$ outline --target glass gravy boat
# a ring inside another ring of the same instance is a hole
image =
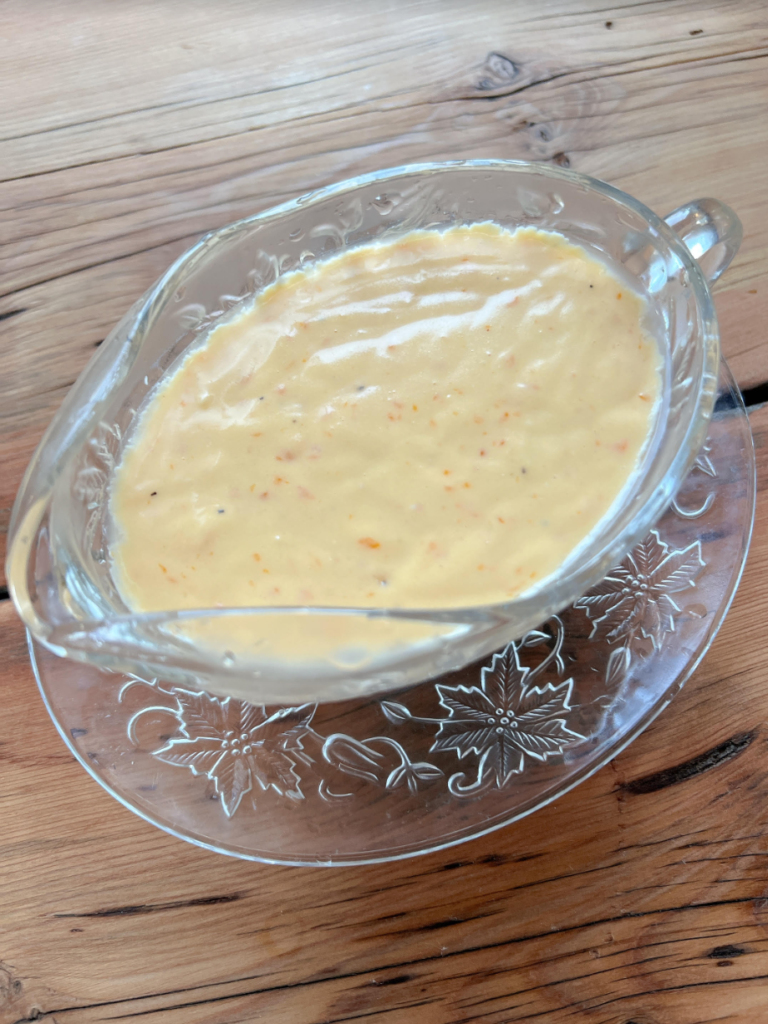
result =
[[[602,182],[552,166],[512,161],[473,160],[408,166],[364,175],[310,194],[207,235],[179,259],[132,308],[104,342],[59,409],[26,473],[11,518],[7,572],[11,594],[28,631],[51,652],[107,669],[162,679],[262,703],[337,700],[396,689],[455,670],[500,648],[573,602],[606,574],[649,529],[670,504],[703,443],[714,405],[719,361],[719,333],[708,284],[727,267],[741,241],[741,225],[729,207],[709,198],[686,205],[662,220],[635,199]],[[236,306],[286,273],[341,250],[418,229],[491,220],[512,229],[523,224],[557,232],[605,259],[650,301],[664,360],[663,401],[652,436],[635,476],[599,526],[553,574],[520,596],[502,604],[435,610],[293,607],[216,608],[137,613],[126,606],[114,583],[109,555],[108,497],[112,474],[141,401],[182,353]],[[237,644],[244,634],[254,642]]]

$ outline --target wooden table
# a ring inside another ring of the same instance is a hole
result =
[[[79,1024],[109,1020],[156,1022],[431,1022],[653,1024],[768,1021],[768,698],[764,641],[768,608],[768,349],[768,202],[768,11],[761,1],[654,0],[600,5],[591,0],[392,2],[139,2],[7,0],[0,5],[0,240],[0,528],[3,546],[10,508],[24,468],[61,397],[126,308],[200,233],[324,184],[379,167],[416,160],[487,156],[553,161],[607,179],[663,213],[691,198],[712,194],[736,208],[746,225],[743,249],[715,292],[725,351],[749,405],[758,454],[758,514],[752,551],[736,602],[712,650],[672,707],[633,746],[578,789],[525,821],[457,849],[387,866],[332,870],[279,868],[239,862],[183,844],[129,814],[89,779],[58,738],[36,693],[20,624],[8,599],[0,602],[3,665],[0,733],[0,1022]]]

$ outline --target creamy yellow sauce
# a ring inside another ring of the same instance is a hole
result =
[[[647,303],[600,261],[558,235],[527,228],[513,232],[483,224],[407,234],[394,241],[358,248],[282,278],[188,353],[149,398],[116,470],[110,497],[114,536],[111,553],[115,577],[127,604],[137,610],[281,605],[423,608],[462,607],[508,601],[551,575],[604,517],[632,474],[651,429],[661,389],[660,349],[645,325]]]

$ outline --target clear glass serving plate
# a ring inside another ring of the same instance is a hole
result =
[[[311,194],[208,235],[180,258],[117,326],[69,394],[31,462],[14,507],[9,537],[8,576],[12,598],[35,641],[52,653],[101,668],[227,694],[252,702],[334,700],[391,690],[456,671],[519,638],[575,601],[617,564],[669,507],[702,447],[715,401],[719,360],[717,325],[708,284],[725,268],[738,247],[742,230],[733,212],[713,199],[691,203],[663,220],[633,198],[601,182],[552,166],[506,161],[467,161],[409,166],[366,175]],[[347,248],[417,229],[488,220],[513,229],[522,224],[557,231],[607,260],[649,299],[664,357],[663,405],[637,474],[598,529],[555,573],[521,596],[504,604],[443,610],[336,608],[217,608],[137,614],[125,605],[113,581],[109,552],[108,496],[112,474],[140,403],[182,352],[237,306],[284,274]],[[314,645],[315,655],[299,662],[288,652],[268,649],[275,622],[285,618]],[[265,655],[233,651],[227,640],[233,619],[264,640]],[[341,617],[345,642],[329,645],[328,636]]]
[[[324,703],[312,701],[273,705],[221,697],[153,675],[115,673],[56,656],[31,637],[30,652],[45,703],[65,742],[88,772],[130,810],[178,837],[216,851],[251,860],[308,865],[338,865],[399,859],[451,846],[505,825],[562,796],[617,754],[665,708],[705,655],[729,607],[743,568],[754,516],[755,464],[749,422],[737,388],[723,362],[718,398],[708,437],[672,504],[651,531],[595,586],[572,605],[494,653],[458,671],[383,697]]]

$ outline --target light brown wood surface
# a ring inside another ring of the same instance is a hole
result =
[[[21,628],[9,600],[0,601],[0,1023],[90,1024],[99,1021],[315,1024],[363,1019],[383,1024],[543,1021],[554,1024],[768,1023],[768,697],[765,648],[768,618],[768,408],[766,404],[768,296],[768,11],[763,3],[668,0],[615,4],[586,0],[443,2],[196,2],[6,0],[0,4],[0,509],[1,544],[22,472],[55,408],[96,347],[135,298],[201,233],[315,187],[367,170],[422,159],[489,156],[552,160],[613,182],[664,214],[690,198],[713,194],[736,208],[746,226],[742,251],[715,290],[725,352],[751,406],[759,466],[758,514],[752,551],[737,599],[710,653],[671,708],[628,750],[564,799],[514,826],[447,852],[391,865],[330,870],[265,867],[220,857],[174,840],[130,814],[97,787],[62,745],[36,693]]]

